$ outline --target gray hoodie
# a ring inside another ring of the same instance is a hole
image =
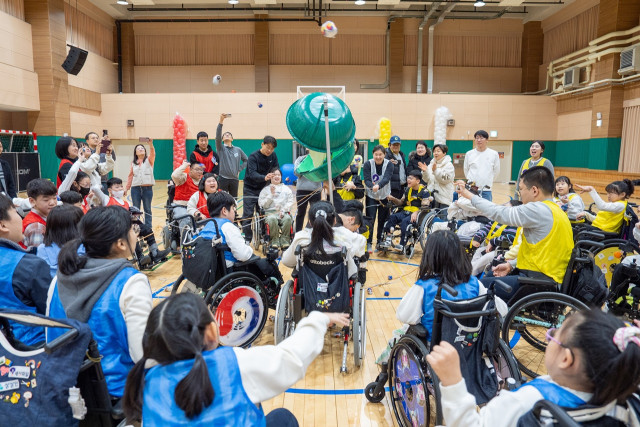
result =
[[[93,307],[98,300],[111,283],[117,274],[121,272],[124,268],[131,266],[130,262],[123,258],[112,259],[94,258],[88,258],[85,265],[77,272],[69,276],[65,275],[58,271],[57,280],[58,292],[61,303],[65,310],[67,317],[82,321],[87,322],[91,314]]]

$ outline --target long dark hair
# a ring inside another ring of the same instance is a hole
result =
[[[324,241],[328,242],[330,245],[334,245],[334,233],[333,226],[336,220],[336,215],[335,208],[329,203],[325,201],[318,201],[312,205],[309,211],[309,220],[312,230],[310,243],[306,249],[307,252],[312,253],[321,253],[326,255],[324,248]]]
[[[137,144],[134,148],[133,157],[133,161],[132,163],[137,165],[141,165],[146,161],[148,157],[146,147],[142,144]],[[142,146],[145,151],[145,154],[143,159],[141,163],[138,163],[138,159],[136,151],[138,146]]]
[[[50,246],[55,244],[62,248],[65,243],[74,239],[78,234],[77,226],[83,215],[83,210],[76,206],[68,204],[63,204],[52,209],[47,217],[47,226],[44,235],[44,246]]]
[[[565,346],[580,352],[584,374],[593,388],[593,395],[588,404],[603,405],[615,400],[623,400],[636,391],[640,382],[640,347],[631,341],[622,352],[613,341],[614,335],[618,329],[626,326],[622,320],[604,312],[598,309],[580,311],[566,320],[567,325],[562,329],[562,340]]]
[[[471,264],[463,249],[460,241],[457,235],[449,230],[438,230],[429,235],[426,246],[424,250],[418,274],[418,279],[427,279],[436,277],[440,278],[443,282],[452,286],[468,282],[470,279],[472,268]]]
[[[58,261],[59,271],[65,275],[71,275],[83,268],[89,258],[107,258],[111,253],[113,245],[121,238],[128,242],[128,235],[132,225],[131,217],[128,211],[118,206],[108,206],[106,207],[97,207],[90,210],[81,219],[78,226],[80,237],[72,240],[63,246],[60,252]],[[77,253],[80,244],[84,245],[86,255],[81,256]]]
[[[145,364],[148,359],[153,359],[161,365],[168,365],[177,361],[195,359],[189,372],[176,386],[174,396],[177,406],[183,410],[188,419],[198,415],[213,402],[215,392],[211,383],[207,365],[202,353],[205,348],[204,338],[206,327],[214,321],[212,315],[202,298],[191,293],[180,293],[162,301],[150,313],[142,340],[143,357],[129,372],[122,401],[125,414],[129,420],[140,420],[142,412],[144,384]]]
[[[618,194],[625,193],[625,199],[627,199],[633,194],[634,190],[634,186],[630,179],[625,179],[621,181],[615,181],[607,185],[605,189],[606,192],[612,192]]]

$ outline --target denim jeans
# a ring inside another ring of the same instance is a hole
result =
[[[266,423],[267,427],[277,426],[278,427],[298,427],[299,425],[297,420],[295,416],[288,410],[284,408],[278,408],[273,410],[268,414],[266,416]]]
[[[484,190],[480,193],[480,197],[489,201],[492,201],[492,194],[491,190]]]
[[[132,201],[134,206],[140,209],[141,204],[141,200],[144,208],[144,222],[148,227],[152,227],[152,222],[151,205],[153,197],[153,186],[135,186],[131,188],[131,195]]]

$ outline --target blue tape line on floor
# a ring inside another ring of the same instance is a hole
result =
[[[348,395],[363,394],[365,389],[334,390],[325,390],[305,389],[291,388],[285,391],[287,393],[300,394],[323,395]],[[385,391],[389,393],[389,387],[385,387]]]
[[[397,297],[370,297],[372,298],[367,297],[366,300],[370,300],[374,301],[379,300],[400,300],[403,298]]]
[[[407,265],[417,267],[419,267],[419,264],[411,263],[407,262],[403,262],[391,260],[377,259],[370,258],[368,261],[374,261],[381,262],[394,263],[403,265]]]
[[[172,282],[168,284],[163,286],[152,294],[152,297],[157,297],[157,295],[163,291],[168,287],[173,285],[176,282]]]

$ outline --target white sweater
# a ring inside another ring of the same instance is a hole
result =
[[[426,171],[423,172],[423,178],[428,184],[429,191],[435,191],[434,198],[436,202],[447,205],[451,204],[453,199],[455,170],[450,156],[446,155],[437,163],[434,157],[429,164]],[[432,169],[434,162],[437,164],[435,173]]]
[[[498,152],[487,147],[485,150],[481,152],[476,149],[471,150],[466,153],[464,163],[464,170],[465,176],[468,180],[474,182],[481,191],[483,187],[488,186],[490,190],[496,177],[500,172],[500,164]]]
[[[81,170],[89,175],[91,179],[91,186],[102,185],[101,176],[107,174],[113,170],[115,164],[112,156],[110,155],[106,155],[106,163],[100,163],[100,153],[93,153],[90,157],[80,164],[80,170]]]
[[[303,248],[309,245],[311,241],[311,228],[304,228],[304,229],[296,233],[290,246],[282,255],[281,262],[286,266],[292,268],[296,267],[297,261],[295,250],[298,245]],[[349,278],[358,272],[354,260],[357,250],[353,245],[356,242],[352,243],[345,242],[343,237],[345,236],[342,230],[334,228],[334,238],[337,243],[346,247],[347,251],[347,264]]]
[[[271,190],[272,186],[270,183],[262,189],[259,195],[258,204],[264,209],[267,214],[289,213],[292,211],[295,204],[295,200],[289,187],[281,183],[282,184],[275,185],[275,194]]]

